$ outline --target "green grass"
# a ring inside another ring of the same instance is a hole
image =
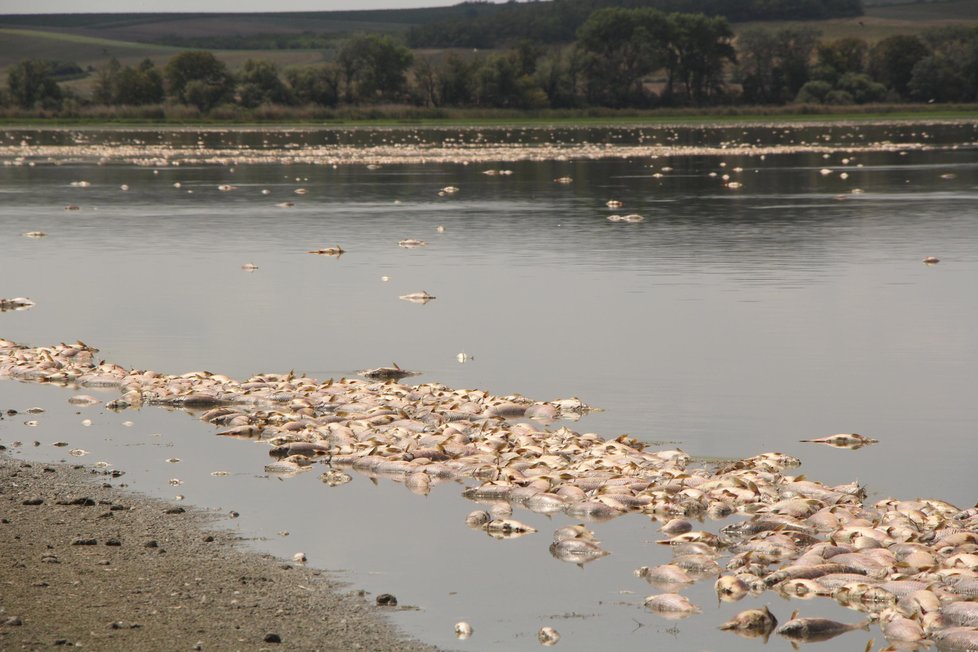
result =
[[[833,123],[846,122],[974,120],[978,117],[978,105],[873,105],[862,107],[827,107],[799,106],[777,107],[732,107],[707,110],[674,110],[662,109],[649,111],[577,110],[526,112],[507,110],[448,109],[444,110],[409,107],[390,107],[330,109],[277,109],[260,114],[234,108],[219,110],[209,116],[203,116],[188,107],[171,106],[128,109],[125,115],[111,109],[82,109],[72,117],[42,116],[9,112],[0,114],[0,123],[6,126],[25,125],[75,125],[98,126],[151,125],[163,127],[168,125],[309,126],[365,127],[430,126],[474,127],[537,126],[675,125],[727,125],[815,122]],[[162,119],[150,119],[152,113],[166,116]]]

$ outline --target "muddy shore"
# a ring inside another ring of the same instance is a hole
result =
[[[387,607],[376,606],[376,596],[355,592],[324,572],[243,549],[238,533],[213,528],[216,515],[190,506],[153,499],[117,487],[118,480],[100,470],[79,466],[28,462],[0,454],[0,650],[32,650],[79,647],[94,650],[395,650],[418,651],[435,649],[403,637],[386,619]]]

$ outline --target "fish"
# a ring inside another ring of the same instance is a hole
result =
[[[766,605],[763,609],[750,609],[740,612],[732,619],[718,626],[722,630],[731,630],[750,637],[763,636],[766,643],[770,633],[776,628],[778,621]]]
[[[863,436],[857,433],[841,433],[815,439],[799,440],[803,443],[818,443],[827,445],[838,448],[844,448],[854,450],[872,444],[878,443],[878,440]]]
[[[437,298],[424,290],[422,291],[399,296],[400,299],[414,303],[425,304],[434,299]]]
[[[856,624],[848,624],[823,618],[798,618],[796,611],[789,620],[775,630],[775,633],[787,638],[799,641],[816,642],[828,640],[844,633],[858,629],[869,629],[870,619]]]
[[[648,609],[667,619],[680,619],[688,617],[695,614],[701,613],[701,609],[692,603],[684,596],[674,593],[665,593],[649,596],[644,601],[644,606]]]
[[[334,245],[336,246],[321,248],[322,249],[312,250],[308,251],[307,253],[318,255],[337,256],[341,256],[345,251],[340,245]]]
[[[403,248],[418,248],[426,246],[427,242],[423,240],[409,238],[399,241],[399,246]]]
[[[399,380],[406,377],[419,376],[421,372],[410,371],[402,368],[394,361],[391,367],[381,367],[357,371],[358,375],[374,380]]]
[[[549,548],[551,555],[555,558],[561,561],[582,565],[608,555],[611,554],[603,549],[594,541],[582,538],[569,538],[551,544]]]

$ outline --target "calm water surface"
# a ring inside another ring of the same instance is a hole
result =
[[[525,141],[658,142],[820,142],[838,145],[838,152],[645,157],[529,162],[363,166],[274,165],[146,167],[79,161],[0,168],[0,297],[29,296],[36,308],[0,314],[0,336],[34,345],[81,339],[124,366],[176,373],[202,369],[238,377],[290,369],[325,379],[392,362],[425,372],[417,380],[546,400],[575,396],[603,409],[571,427],[608,436],[627,433],[705,458],[742,458],[773,449],[801,457],[806,476],[831,484],[860,480],[871,498],[929,496],[968,506],[978,500],[974,469],[978,423],[978,159],[972,128],[906,126],[887,130],[850,127],[804,129],[532,131],[489,136]],[[460,497],[461,485],[440,485],[423,498],[390,481],[355,475],[353,483],[330,489],[312,472],[288,480],[266,476],[267,447],[214,437],[214,429],[181,412],[150,408],[119,413],[67,405],[71,390],[1,382],[0,408],[46,407],[31,429],[23,414],[0,421],[0,442],[23,441],[27,459],[54,460],[67,457],[57,440],[91,451],[82,462],[110,461],[134,489],[242,514],[228,523],[264,549],[288,557],[301,549],[315,566],[341,570],[354,588],[394,593],[409,609],[394,618],[410,634],[444,647],[473,650],[537,649],[536,630],[547,624],[562,632],[561,648],[748,650],[762,644],[717,631],[715,626],[742,609],[767,603],[782,621],[794,608],[855,623],[859,616],[826,600],[790,604],[773,593],[718,607],[710,580],[686,592],[705,612],[686,621],[665,621],[641,608],[644,596],[658,592],[631,574],[636,567],[668,562],[657,524],[636,514],[592,526],[612,555],[579,569],[549,556],[550,532],[573,520],[517,511],[539,534],[501,542],[464,527],[464,516],[477,505]],[[258,138],[364,144],[416,136],[395,131],[232,135],[236,143]],[[857,452],[825,448],[797,441],[839,432],[860,432],[881,442]],[[848,146],[869,141],[927,145],[900,151],[848,151]],[[231,139],[227,134],[145,134],[146,139]],[[424,289],[438,298],[425,306],[399,301],[397,296]],[[307,250],[338,243],[348,252],[338,259],[307,255]],[[463,618],[474,624],[475,637],[457,642],[451,627]],[[860,650],[875,632],[849,634],[837,644]],[[611,212],[642,214],[643,224],[611,223]],[[31,137],[70,143],[77,135],[47,131]],[[402,238],[423,238],[429,246],[411,251],[396,246]],[[512,176],[486,176],[489,168],[512,169]],[[20,235],[37,229],[50,235],[37,241]],[[789,643],[773,636],[768,647],[788,650]],[[930,254],[942,259],[935,267],[920,263]],[[604,205],[611,198],[625,203],[613,211]],[[724,187],[724,173],[743,186]],[[459,365],[460,351],[475,358]],[[460,192],[438,196],[450,184]]]

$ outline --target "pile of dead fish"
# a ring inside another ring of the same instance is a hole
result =
[[[513,507],[595,521],[638,512],[661,522],[674,558],[668,564],[637,569],[635,573],[663,592],[647,597],[646,608],[665,617],[682,618],[701,611],[678,591],[699,580],[714,580],[719,600],[734,601],[770,590],[792,599],[828,598],[867,615],[863,621],[848,624],[817,618],[793,617],[775,630],[776,619],[768,610],[748,609],[721,627],[748,636],[767,636],[773,631],[792,640],[820,641],[875,622],[891,643],[911,646],[929,640],[948,650],[978,650],[978,508],[963,509],[939,500],[884,500],[865,506],[865,491],[857,484],[830,486],[788,473],[800,460],[778,453],[767,453],[714,468],[692,466],[682,450],[648,450],[640,441],[624,436],[612,440],[562,427],[550,430],[541,424],[590,409],[577,399],[537,403],[518,395],[502,397],[430,383],[410,386],[395,382],[347,379],[321,381],[292,374],[260,374],[243,381],[204,371],[177,375],[130,369],[96,359],[97,350],[82,343],[32,348],[0,339],[0,377],[89,388],[113,388],[122,395],[106,403],[111,410],[155,404],[199,411],[202,419],[220,428],[218,434],[267,442],[276,461],[265,468],[270,472],[298,473],[319,462],[328,465],[321,479],[331,486],[350,480],[343,468],[399,481],[412,491],[426,494],[433,484],[449,480],[467,481],[466,496],[489,507],[469,515],[466,523],[500,539],[534,533],[534,529],[512,518]],[[558,528],[549,549],[556,558],[581,565],[607,554],[587,526]],[[695,529],[691,520],[741,518],[712,532]]]

